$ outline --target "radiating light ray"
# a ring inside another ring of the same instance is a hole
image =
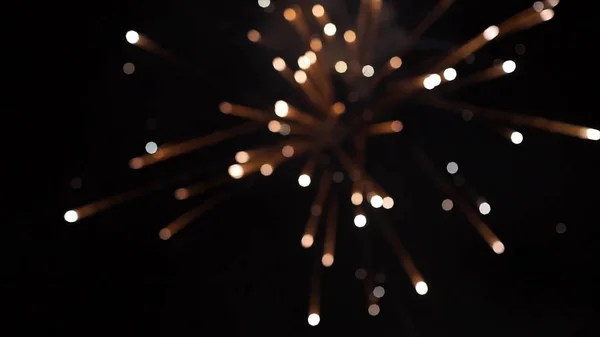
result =
[[[504,246],[495,234],[485,222],[480,219],[476,212],[472,209],[468,203],[464,201],[456,191],[453,186],[442,179],[433,168],[433,167],[429,160],[421,150],[413,147],[413,152],[418,162],[433,181],[450,197],[451,197],[454,203],[465,215],[470,224],[472,225],[495,253],[500,254],[504,252]],[[503,249],[500,249],[500,244]]]
[[[189,140],[180,143],[163,145],[156,153],[144,155],[131,159],[129,164],[132,169],[139,169],[168,159],[186,154],[200,149],[204,147],[214,145],[223,141],[245,134],[251,133],[259,129],[261,125],[254,123],[247,123],[232,128],[228,130],[214,132],[214,133]]]
[[[334,263],[335,255],[336,236],[337,228],[337,222],[339,209],[338,208],[339,206],[337,194],[333,194],[332,199],[328,208],[325,237],[322,259],[321,260],[324,267],[330,267]]]
[[[443,80],[442,84],[447,83],[446,85],[442,86],[443,93],[447,93],[461,89],[467,86],[482,82],[489,81],[502,76],[512,73],[515,68],[511,66],[515,61],[508,60],[503,63],[495,65],[476,73],[472,74],[457,81],[448,82]],[[510,66],[506,66],[505,64],[510,64]]]
[[[306,225],[304,233],[302,238],[301,243],[304,248],[309,248],[313,245],[321,214],[323,210],[324,204],[328,195],[332,180],[332,174],[328,171],[323,172],[323,173],[318,186],[318,190],[315,199],[311,208],[311,215]]]
[[[306,44],[308,46],[310,43],[311,35],[308,27],[305,20],[305,17],[302,10],[299,6],[295,5],[284,10],[283,14],[285,19],[289,22],[298,34]]]
[[[315,263],[313,269],[311,280],[311,286],[309,304],[308,317],[308,321],[309,325],[314,326],[318,325],[320,322],[320,306],[321,288],[322,268],[319,263]]]
[[[395,121],[384,122],[372,125],[368,128],[367,132],[369,136],[380,135],[385,134],[396,133],[400,132],[403,128],[402,122],[398,120],[393,120]]]
[[[547,119],[540,117],[516,114],[511,112],[480,107],[473,105],[442,100],[433,96],[427,99],[419,101],[420,103],[433,106],[442,109],[458,113],[461,113],[466,110],[471,111],[474,115],[482,117],[492,121],[501,122],[506,122],[514,125],[533,128],[554,133],[590,140],[600,140],[600,131],[596,129]]]
[[[185,200],[190,198],[201,194],[209,190],[222,185],[232,180],[230,176],[223,176],[216,179],[212,179],[200,182],[184,187],[179,188],[174,191],[174,197],[178,200]]]
[[[225,200],[228,194],[223,192],[213,196],[209,199],[205,201],[199,206],[185,213],[176,219],[168,225],[159,231],[159,237],[163,240],[168,240],[174,235],[180,231],[185,227],[204,213],[211,209],[224,200]]]

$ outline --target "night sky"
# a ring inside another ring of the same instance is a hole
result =
[[[225,100],[241,104],[272,103],[281,98],[293,102],[299,95],[272,70],[271,59],[278,54],[250,43],[245,36],[250,28],[273,30],[286,1],[276,1],[276,11],[268,14],[253,1],[196,2],[180,1],[131,1],[83,10],[78,20],[83,26],[72,46],[68,69],[62,65],[54,78],[65,86],[59,109],[47,112],[34,127],[37,131],[52,127],[52,148],[35,159],[44,163],[46,170],[23,177],[37,183],[40,199],[32,229],[23,234],[28,247],[12,262],[26,277],[8,286],[24,286],[24,293],[12,291],[16,317],[25,312],[28,324],[17,328],[28,336],[190,336],[194,335],[287,336],[592,336],[592,323],[598,320],[597,300],[598,194],[598,157],[600,143],[531,129],[520,129],[525,141],[517,146],[498,133],[498,126],[477,118],[467,122],[460,116],[409,101],[386,113],[382,120],[401,119],[406,127],[400,134],[380,136],[368,142],[367,170],[396,200],[392,211],[370,210],[369,225],[359,231],[352,223],[353,209],[348,201],[340,209],[335,265],[323,271],[320,325],[312,328],[307,323],[311,273],[320,259],[322,236],[309,251],[299,245],[317,184],[302,190],[296,181],[303,162],[295,158],[268,177],[257,175],[224,186],[230,198],[167,241],[159,240],[158,231],[175,218],[211,195],[185,201],[174,200],[171,187],[69,225],[63,219],[64,211],[135,187],[184,174],[189,182],[225,175],[237,151],[274,142],[278,137],[265,130],[138,171],[128,168],[130,158],[143,154],[146,142],[176,142],[242,123],[241,119],[218,112],[219,103]],[[496,40],[475,54],[473,64],[458,63],[459,76],[488,67],[497,59],[516,61],[515,73],[450,94],[449,99],[598,128],[600,121],[590,95],[574,88],[585,68],[579,59],[582,24],[574,2],[560,1],[554,19],[528,30]],[[532,1],[489,2],[458,0],[423,37],[416,52],[407,54],[399,78],[420,72],[410,68],[461,44],[492,24],[496,24],[531,5]],[[416,146],[424,150],[444,180],[452,181],[445,164],[455,160],[467,187],[490,202],[493,211],[483,218],[506,245],[506,253],[496,256],[457,209],[444,213],[440,204],[446,197],[418,164],[410,149]],[[429,285],[429,294],[419,297],[376,222],[391,223]],[[363,283],[354,276],[359,267],[385,276],[380,315],[369,317]],[[436,1],[387,1],[394,9],[401,32],[416,26]],[[131,29],[145,34],[182,61],[173,63],[126,43],[125,33]],[[335,191],[348,200],[348,176]],[[126,76],[121,69],[127,61],[135,64],[135,73]],[[66,58],[59,47],[45,63]],[[514,50],[519,43],[526,48],[522,56]],[[31,211],[29,207],[15,208],[20,215]],[[564,223],[567,231],[557,234],[558,223]],[[80,188],[72,188],[73,178],[80,179]],[[347,4],[356,11],[358,0]],[[18,195],[28,199],[27,190]]]

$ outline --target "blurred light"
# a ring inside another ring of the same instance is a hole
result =
[[[594,141],[600,140],[600,130],[589,128],[587,129],[586,130],[586,138],[588,138],[590,140],[596,140]]]
[[[307,51],[305,54],[305,55],[309,60],[311,65],[315,63],[316,63],[317,59],[317,55],[312,51]]]
[[[320,318],[319,314],[315,313],[311,313],[308,317],[308,321],[309,325],[313,326],[317,326],[320,322]]]
[[[310,234],[306,234],[302,236],[301,243],[302,247],[306,248],[310,248],[313,245],[314,241],[314,237]]]
[[[419,281],[415,286],[415,288],[416,292],[420,295],[424,295],[427,294],[428,290],[428,285],[423,281]]]
[[[288,158],[293,156],[294,154],[294,149],[293,147],[289,145],[285,145],[282,149],[282,154],[283,156]]]
[[[503,253],[505,251],[505,247],[503,243],[501,241],[497,240],[492,244],[492,249],[495,253],[499,255]]]
[[[240,151],[236,153],[235,158],[236,162],[240,164],[243,164],[248,162],[250,158],[250,155],[245,151]]]
[[[442,208],[444,211],[448,211],[452,210],[453,206],[453,201],[449,199],[444,199],[442,203]]]
[[[373,195],[370,199],[370,203],[373,208],[378,208],[382,207],[383,203],[383,200],[381,196],[377,195]]]
[[[544,9],[545,6],[544,6],[543,2],[539,1],[535,1],[537,2],[534,2],[533,7],[534,10],[539,13],[540,12]]]
[[[223,102],[219,105],[219,109],[222,113],[226,114],[230,114],[232,111],[232,105],[228,102]]]
[[[515,47],[515,52],[519,55],[523,55],[526,51],[526,49],[524,45],[522,44],[516,44]]]
[[[339,61],[335,63],[335,70],[339,73],[345,73],[347,70],[347,64],[343,61]]]
[[[296,19],[296,14],[295,10],[291,8],[287,8],[284,12],[284,18],[288,21],[292,21]]]
[[[280,128],[279,133],[284,136],[286,136],[290,134],[291,133],[291,129],[290,125],[283,123]]]
[[[258,5],[262,8],[266,8],[270,6],[271,2],[270,0],[258,0]]]
[[[371,77],[373,76],[375,71],[373,67],[370,65],[365,65],[362,69],[362,74],[366,77]]]
[[[363,197],[362,193],[358,192],[354,192],[351,196],[351,200],[352,204],[357,206],[361,204],[363,201]]]
[[[273,167],[269,164],[264,164],[260,167],[260,171],[263,176],[270,176],[273,172]]]
[[[336,26],[332,23],[326,23],[323,29],[325,35],[330,36],[336,35],[335,34],[337,30]]]
[[[325,253],[322,257],[322,265],[325,267],[331,267],[334,262],[334,257],[333,255],[329,253]]]
[[[355,271],[355,276],[356,278],[361,280],[365,279],[367,275],[367,271],[365,269],[361,268],[360,268]]]
[[[333,112],[338,115],[339,115],[345,112],[345,105],[341,102],[336,102],[333,106]]]
[[[261,36],[259,32],[258,31],[253,29],[254,30],[250,30],[247,35],[248,39],[252,42],[256,42],[260,41]]]
[[[544,9],[540,14],[540,16],[543,21],[547,21],[551,20],[554,16],[555,13],[554,12],[552,9]]]
[[[301,187],[307,187],[310,185],[311,181],[311,180],[310,176],[306,174],[299,175],[298,182]]]
[[[463,110],[462,114],[461,114],[463,119],[466,121],[470,121],[473,117],[473,112],[469,110]]]
[[[437,86],[441,84],[442,80],[440,75],[438,74],[431,74],[430,77],[432,82],[434,86]]]
[[[524,138],[522,134],[521,133],[517,131],[513,131],[510,136],[511,141],[515,144],[517,144],[517,145],[522,143]]]
[[[552,7],[552,8],[557,6],[558,5],[560,1],[558,0],[546,0],[546,2],[548,5],[548,6]]]
[[[365,226],[367,222],[366,216],[362,214],[357,214],[354,219],[354,223],[356,227],[361,228]]]
[[[393,56],[389,61],[390,66],[394,69],[397,69],[401,67],[402,65],[402,60],[400,57],[396,56]]]
[[[234,164],[229,167],[228,172],[231,177],[235,179],[239,179],[243,177],[244,173],[243,167],[242,166],[238,164]]]
[[[383,198],[382,203],[383,208],[388,209],[394,208],[393,207],[394,205],[394,201],[391,197],[387,196]]]
[[[482,215],[486,215],[490,213],[491,211],[491,206],[489,203],[485,202],[481,202],[479,205],[479,210]]]
[[[499,27],[493,25],[484,30],[483,35],[484,38],[489,41],[493,39],[498,36],[499,32]]]
[[[299,70],[294,73],[294,78],[296,82],[300,84],[304,84],[307,80],[307,75],[303,70]]]
[[[503,71],[508,74],[514,72],[516,69],[516,64],[514,61],[510,60],[503,62],[502,67]]]
[[[391,123],[391,130],[396,133],[401,131],[403,128],[403,123],[397,120]]]
[[[351,30],[347,30],[344,34],[344,40],[349,43],[353,43],[356,39],[356,34],[355,32]]]
[[[337,183],[341,183],[344,179],[344,175],[343,173],[338,171],[333,174],[333,181]]]
[[[275,114],[280,117],[283,118],[287,116],[289,111],[289,107],[287,103],[286,102],[282,100],[279,100],[275,102],[274,108]]]
[[[435,86],[434,82],[430,76],[427,76],[423,81],[423,85],[425,89],[430,90],[431,90],[436,87]]]
[[[323,16],[325,14],[325,10],[323,6],[319,4],[317,4],[312,7],[312,13],[315,17],[319,18]]]
[[[311,64],[311,60],[308,56],[304,55],[298,58],[298,65],[301,69],[305,70],[309,68]]]
[[[385,289],[381,286],[378,286],[373,289],[373,295],[377,298],[381,298],[383,297],[385,293]]]
[[[279,121],[273,120],[268,123],[268,128],[270,132],[276,133],[280,131],[281,129],[281,125]]]
[[[135,31],[131,30],[127,32],[125,37],[126,37],[127,42],[128,42],[131,44],[135,44],[139,42],[140,37],[138,33]]]
[[[368,308],[368,313],[372,316],[377,316],[379,314],[380,310],[380,308],[378,304],[370,304]]]
[[[453,162],[449,162],[447,165],[447,172],[451,174],[455,174],[457,173],[459,168],[458,167],[457,163]]]
[[[158,149],[158,145],[154,142],[150,141],[145,145],[145,149],[148,154],[154,154],[156,153]]]
[[[453,68],[447,68],[443,73],[444,78],[448,81],[453,81],[457,76],[457,71]]]
[[[73,223],[77,221],[79,217],[77,212],[74,210],[70,210],[64,213],[64,219],[66,222]]]
[[[133,63],[129,62],[128,62],[123,65],[123,72],[128,75],[129,75],[133,74],[135,70],[135,66]]]
[[[276,57],[275,59],[274,57],[272,64],[275,70],[282,72],[286,67],[286,64],[284,60],[282,58],[278,57]]]
[[[322,44],[321,40],[317,38],[312,38],[310,42],[310,46],[313,51],[318,52],[322,49]]]
[[[558,223],[556,226],[556,231],[558,234],[562,234],[566,232],[567,229],[565,224],[563,223]]]
[[[168,228],[162,228],[159,232],[159,238],[163,240],[168,240],[171,238],[172,234],[170,229]]]

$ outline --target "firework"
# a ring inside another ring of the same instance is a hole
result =
[[[321,257],[321,266],[328,267],[334,264],[338,213],[348,201],[354,206],[354,225],[359,229],[371,223],[363,209],[365,203],[374,208],[393,209],[394,199],[365,171],[365,138],[402,132],[405,126],[401,120],[371,122],[385,110],[409,99],[444,110],[461,114],[467,111],[474,116],[523,128],[533,128],[589,140],[600,140],[599,130],[541,118],[443,100],[439,94],[513,73],[518,67],[514,61],[507,60],[474,74],[459,75],[454,66],[494,39],[552,20],[558,0],[537,1],[530,7],[499,24],[490,26],[467,42],[451,51],[419,76],[397,79],[396,70],[406,66],[402,57],[407,54],[426,31],[453,4],[454,0],[440,0],[419,25],[396,45],[379,48],[375,45],[379,31],[396,36],[397,30],[380,28],[389,25],[388,8],[381,0],[362,0],[356,24],[341,29],[331,19],[326,5],[314,3],[277,8],[268,0],[258,0],[258,5],[268,11],[274,20],[285,20],[302,42],[303,50],[290,59],[290,51],[281,51],[287,56],[265,60],[296,90],[302,93],[312,109],[304,111],[290,102],[278,100],[268,109],[259,109],[232,102],[222,102],[219,107],[221,113],[250,120],[250,123],[180,143],[160,146],[152,142],[146,145],[147,154],[131,159],[130,168],[138,170],[238,136],[266,130],[283,135],[282,142],[265,147],[249,149],[237,152],[224,177],[176,189],[174,195],[176,199],[181,200],[216,189],[231,179],[237,180],[255,173],[267,176],[291,158],[306,156],[306,162],[298,176],[299,187],[306,187],[316,182],[318,187],[300,243],[306,249],[313,247],[320,223],[326,227]],[[413,148],[416,160],[448,196],[440,206],[446,211],[456,208],[463,212],[469,222],[496,254],[502,254],[506,247],[480,216],[490,213],[491,205],[472,191],[475,203],[465,200],[434,170],[427,157],[419,148]],[[72,223],[149,192],[167,187],[170,182],[164,182],[134,190],[65,212],[65,221]],[[428,286],[390,225],[381,220],[380,226],[419,295],[426,295]],[[159,231],[159,238],[168,240],[227,196],[226,189],[222,188],[206,202],[182,215]],[[326,152],[331,154],[351,178],[352,190],[344,201],[331,194],[332,182],[337,180],[332,168],[322,164],[319,157]],[[130,44],[172,60],[177,59],[146,36],[133,30],[124,35]],[[313,327],[320,322],[319,296],[320,268],[314,274],[307,322]],[[372,316],[379,313],[378,299],[384,295],[384,288],[365,281],[369,296],[368,311]],[[275,50],[274,39],[253,28],[246,36],[251,43]],[[342,78],[351,93],[347,101],[338,101],[333,77]],[[517,130],[505,129],[506,137],[515,144],[523,143],[523,134]],[[448,174],[458,173],[458,165],[452,161],[447,167]],[[130,75],[136,68],[129,63],[122,70]],[[377,59],[382,53],[387,53],[384,63]],[[332,6],[331,10],[340,11],[342,6]],[[383,95],[379,89],[383,86],[387,89]]]

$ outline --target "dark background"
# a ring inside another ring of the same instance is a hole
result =
[[[310,274],[320,254],[318,242],[310,251],[302,249],[299,242],[316,188],[300,189],[295,181],[301,164],[293,161],[268,178],[258,177],[226,187],[233,197],[167,242],[158,240],[158,230],[200,200],[176,202],[168,189],[69,226],[62,221],[64,210],[185,171],[200,179],[222,174],[236,151],[277,139],[265,132],[135,173],[127,168],[128,159],[143,152],[145,143],[183,140],[240,122],[217,112],[221,100],[246,103],[256,95],[268,103],[295,95],[275,75],[270,65],[273,54],[248,43],[245,32],[273,19],[252,1],[204,2],[180,1],[129,1],[118,4],[89,5],[65,22],[76,21],[79,28],[62,32],[62,39],[39,39],[39,64],[52,67],[55,73],[36,82],[57,107],[28,122],[29,130],[53,141],[37,155],[20,152],[17,160],[39,168],[20,173],[34,185],[42,202],[32,201],[30,189],[22,189],[16,196],[32,202],[9,210],[22,216],[14,223],[33,226],[22,234],[26,242],[11,261],[25,277],[7,285],[14,304],[6,322],[13,322],[23,335],[112,335],[187,336],[203,334],[257,335],[440,336],[592,336],[592,323],[597,320],[596,251],[599,231],[597,225],[598,143],[524,129],[525,142],[517,147],[498,134],[493,126],[477,119],[467,122],[454,115],[411,104],[393,114],[405,122],[407,132],[370,141],[368,169],[396,200],[395,210],[386,213],[430,286],[428,296],[418,296],[374,222],[360,232],[352,225],[351,206],[345,205],[341,211],[335,265],[324,272],[320,326],[312,328],[306,323]],[[489,66],[497,58],[517,61],[516,73],[454,94],[458,100],[590,126],[600,126],[588,92],[575,89],[582,80],[581,45],[583,27],[576,3],[564,1],[556,9],[555,18],[530,30],[497,40],[476,54],[473,65],[458,64],[459,75]],[[426,150],[445,178],[445,163],[456,160],[468,186],[491,202],[492,212],[484,218],[507,246],[504,255],[494,255],[457,210],[445,214],[439,206],[445,197],[416,163],[407,148],[415,143]],[[486,2],[459,0],[424,37],[441,45],[458,45],[488,27],[531,5],[530,1]],[[363,286],[353,273],[362,266],[386,275],[380,316],[367,315]],[[142,32],[189,64],[190,68],[170,63],[128,44],[123,37],[129,28]],[[394,2],[400,27],[415,27],[435,1]],[[129,77],[121,72],[124,62],[134,62],[137,71]],[[69,186],[74,176],[83,179],[80,190]],[[515,54],[515,44],[525,45],[524,55]],[[556,233],[557,223],[566,223],[566,233]]]

